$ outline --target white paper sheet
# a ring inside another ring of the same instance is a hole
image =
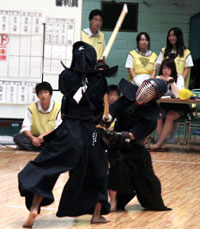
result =
[[[37,57],[35,56],[41,57],[42,55],[42,50],[43,46],[42,48],[43,44],[42,37],[40,36],[32,36],[31,39],[31,56]]]
[[[6,78],[8,74],[8,61],[0,61],[0,80],[1,78],[1,77]]]
[[[36,79],[41,78],[42,74],[41,68],[42,66],[42,61],[40,57],[31,57],[30,72],[30,76],[31,78],[35,78]]]
[[[19,72],[19,77],[22,78],[30,78],[30,64],[31,58],[29,57],[24,56],[26,57],[20,57],[20,61],[19,59],[20,63]]]
[[[29,36],[20,36],[20,44],[19,48],[20,52],[19,55],[22,56],[26,56],[30,57],[31,55],[31,50],[32,52],[31,47],[31,37]]]
[[[8,77],[12,78],[15,77],[19,77],[19,57],[17,56],[11,56],[9,57],[8,72]]]

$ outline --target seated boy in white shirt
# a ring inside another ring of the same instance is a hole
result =
[[[43,137],[50,133],[61,124],[62,120],[61,119],[61,115],[60,108],[61,110],[61,105],[52,100],[51,101],[52,91],[53,91],[51,85],[47,82],[43,82],[36,85],[36,93],[39,99],[38,101],[30,105],[26,111],[25,116],[20,133],[15,136],[14,140],[17,146],[21,149],[32,151],[39,151],[44,145],[44,141]]]

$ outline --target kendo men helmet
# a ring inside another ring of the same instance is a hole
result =
[[[136,93],[136,96],[135,101],[138,105],[147,104],[153,101],[155,101],[161,98],[167,91],[167,84],[164,80],[157,78],[153,78],[155,79],[149,79],[144,81],[139,87]]]
[[[161,98],[167,91],[167,84],[164,80],[156,78],[152,79],[149,79],[144,81],[139,87],[136,92],[135,97],[135,101],[127,110],[130,115],[134,115],[133,114],[138,106],[143,105],[147,105]]]
[[[95,49],[90,45],[82,41],[79,41],[73,44],[72,59],[71,68],[76,71],[81,72],[83,73],[88,72],[93,70],[97,62],[97,55]]]

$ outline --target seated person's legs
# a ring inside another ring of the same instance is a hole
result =
[[[163,119],[158,119],[157,122],[157,128],[156,129],[158,137],[160,138],[163,128]]]
[[[32,143],[32,142],[28,136],[27,137],[24,133],[20,133],[14,136],[14,140],[15,144],[19,147],[19,149],[23,150],[34,151],[40,151],[41,147],[35,147]]]
[[[154,150],[161,148],[165,142],[168,136],[172,130],[174,125],[174,121],[178,119],[180,116],[180,114],[176,111],[170,110],[172,111],[168,111],[167,115],[166,113],[166,118],[163,126],[161,134],[157,143],[152,145],[151,144],[151,149]]]

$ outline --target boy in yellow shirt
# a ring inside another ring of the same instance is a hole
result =
[[[97,54],[97,60],[100,60],[102,56],[104,50],[105,44],[104,34],[100,31],[103,21],[103,13],[101,10],[97,9],[93,10],[92,10],[89,15],[89,21],[90,25],[89,28],[86,28],[82,30],[81,35],[81,40],[89,44],[94,47]]]
[[[51,99],[52,93],[52,89],[51,85],[47,82],[43,82],[36,85],[36,93],[39,99],[38,101],[30,105],[26,111],[25,116],[20,133],[15,136],[14,140],[17,146],[21,149],[32,151],[39,151],[44,144],[44,140],[43,137],[51,132],[60,125],[62,121],[61,118],[61,111],[60,113],[61,106],[57,103]]]

